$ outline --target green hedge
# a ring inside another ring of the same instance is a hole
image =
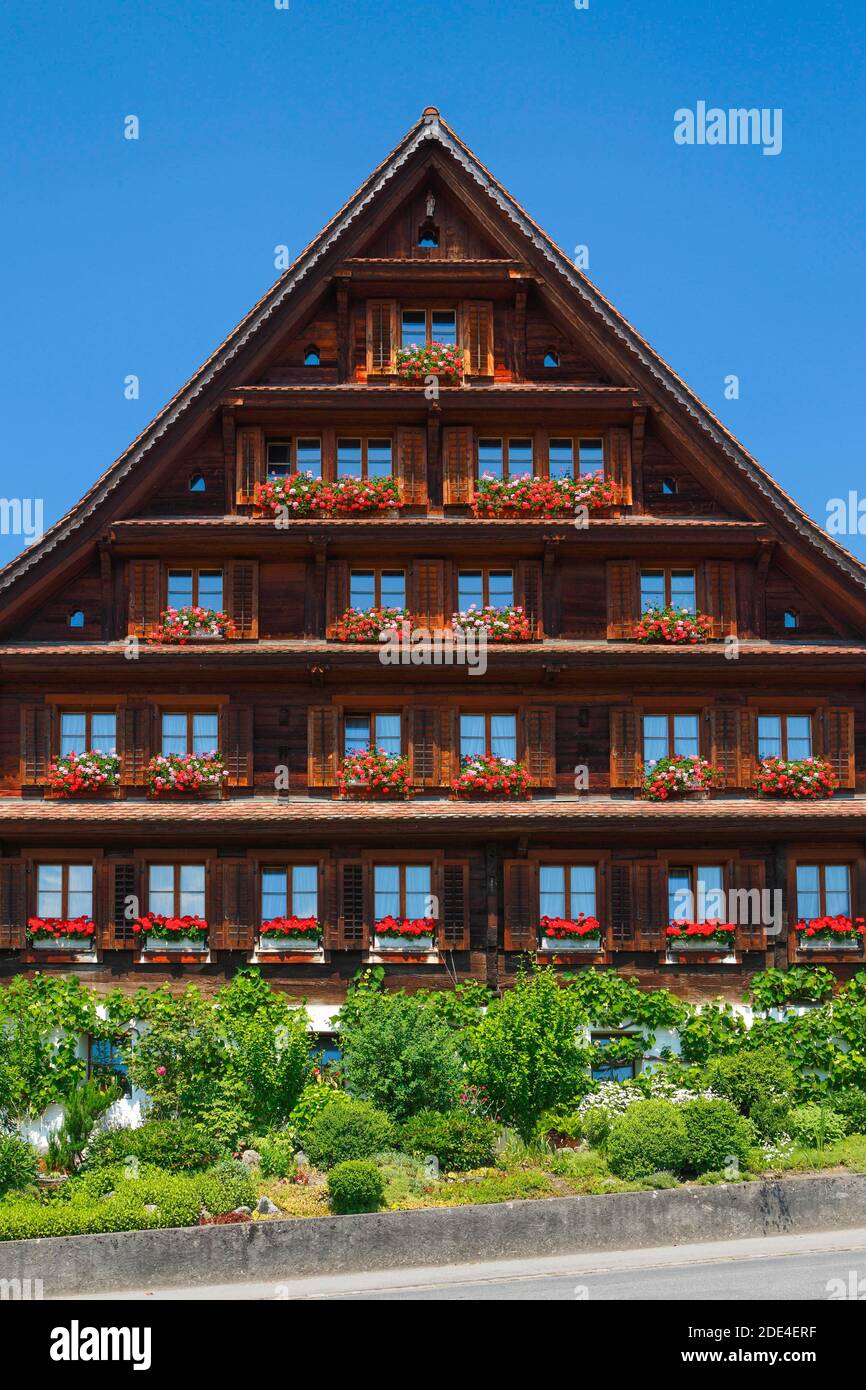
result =
[[[437,1158],[442,1169],[446,1171],[464,1171],[493,1165],[498,1127],[491,1121],[461,1109],[455,1109],[448,1112],[422,1111],[405,1122],[400,1129],[400,1145],[408,1153],[422,1158],[432,1154]]]
[[[336,1214],[355,1214],[378,1211],[384,1203],[384,1182],[381,1172],[375,1163],[369,1160],[350,1160],[337,1164],[330,1172],[328,1178],[328,1195],[332,1211]]]
[[[350,1100],[336,1104],[330,1104],[313,1119],[306,1134],[304,1147],[314,1165],[327,1169],[345,1161],[367,1158],[394,1147],[394,1127],[389,1117],[370,1103],[362,1100]]]
[[[633,1180],[646,1177],[661,1171],[681,1172],[685,1166],[687,1153],[687,1134],[681,1108],[662,1100],[648,1100],[634,1103],[626,1112],[612,1122],[606,1143],[606,1156],[611,1171],[621,1178]]]
[[[88,1147],[85,1164],[90,1168],[120,1163],[131,1157],[169,1171],[183,1171],[207,1168],[228,1154],[225,1146],[202,1126],[183,1120],[150,1121],[136,1129],[126,1128],[108,1129],[94,1136]]]

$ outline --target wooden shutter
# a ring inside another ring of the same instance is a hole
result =
[[[25,944],[26,912],[26,864],[20,860],[0,860],[0,949],[21,949]]]
[[[464,350],[464,369],[468,375],[494,377],[493,326],[493,305],[491,301],[466,301],[461,306],[461,344]]]
[[[366,946],[369,932],[368,899],[368,877],[367,866],[360,861],[343,861],[337,866],[338,904],[337,933],[338,946],[342,949],[360,950]]]
[[[308,764],[307,781],[309,787],[329,787],[335,785],[336,778],[338,730],[338,712],[333,705],[309,706],[308,713]]]
[[[543,631],[543,615],[541,581],[541,562],[533,560],[522,560],[517,563],[516,576],[516,603],[523,608],[529,622],[534,637],[541,638]]]
[[[723,773],[723,786],[728,788],[743,787],[744,783],[740,752],[742,715],[746,712],[737,706],[718,704],[708,708],[705,712],[709,733],[709,761]]]
[[[621,640],[632,636],[635,622],[638,616],[638,572],[636,562],[630,561],[609,560],[607,566],[607,638],[615,640]]]
[[[368,300],[367,305],[367,374],[386,373],[394,370],[395,363],[395,352],[398,339],[397,305],[395,301],[381,300]]]
[[[445,426],[442,431],[443,489],[443,501],[445,505],[469,505],[474,494],[474,432],[470,426]]]
[[[610,709],[610,787],[615,788],[626,788],[640,786],[643,781],[643,771],[639,725],[639,711],[633,706],[617,706]]]
[[[258,637],[258,560],[230,560],[224,565],[224,600],[228,614],[234,623],[240,638],[253,639]]]
[[[469,888],[469,862],[456,861],[445,861],[442,867],[442,880],[440,910],[439,939],[442,950],[468,950],[470,945],[469,931],[470,927]]]
[[[729,868],[731,887],[736,891],[749,894],[758,893],[757,899],[740,899],[729,919],[737,924],[736,945],[741,949],[764,949],[767,944],[763,914],[763,894],[766,883],[766,867],[763,860],[733,860]]]
[[[703,573],[703,598],[701,606],[713,618],[713,636],[722,637],[736,633],[736,618],[734,572],[734,564],[729,561],[708,561],[704,562]]]
[[[556,712],[554,707],[528,706],[523,711],[523,732],[524,756],[532,783],[537,787],[556,788]]]
[[[254,948],[258,916],[255,887],[255,865],[247,858],[216,860],[213,865],[213,919],[209,924],[209,944],[213,949],[250,951]]]
[[[404,714],[404,723],[408,736],[408,752],[412,785],[420,787],[439,787],[448,779],[444,774],[441,744],[442,708],[432,706],[416,706],[407,708]]]
[[[661,950],[665,941],[665,930],[668,925],[667,874],[666,867],[655,860],[635,861],[633,865],[634,881],[634,950]]]
[[[628,506],[632,501],[631,438],[631,429],[622,427],[614,427],[609,431],[606,477],[617,485],[620,503]]]
[[[504,947],[506,951],[523,951],[532,949],[536,943],[538,922],[537,864],[533,861],[520,859],[504,861]]]
[[[236,430],[236,504],[247,505],[254,502],[256,485],[265,479],[265,447],[264,430],[260,427],[244,426]]]
[[[444,560],[419,559],[412,562],[410,573],[409,598],[409,610],[416,624],[432,630],[441,628],[445,621],[445,593]]]
[[[140,786],[145,783],[147,764],[153,755],[154,711],[149,704],[127,704],[121,711],[121,780],[123,786]]]
[[[220,746],[228,776],[225,784],[231,787],[245,787],[253,784],[253,709],[250,705],[230,704],[222,709]]]
[[[50,706],[34,702],[21,705],[21,743],[20,776],[22,785],[31,786],[45,785],[47,779],[48,769],[51,757],[51,728],[52,710]]]
[[[141,895],[139,864],[130,860],[108,860],[108,907],[105,930],[102,943],[104,949],[115,949],[126,950],[135,948],[138,944],[138,939],[132,928],[133,921],[144,911]]]
[[[610,913],[612,945],[614,949],[628,949],[633,941],[635,926],[635,905],[633,893],[633,865],[629,862],[615,862],[610,863]]]
[[[408,505],[424,506],[427,500],[426,446],[427,442],[426,430],[418,428],[402,428],[397,430],[397,478],[399,482],[403,502]]]
[[[147,637],[151,635],[159,622],[162,603],[160,562],[154,559],[131,560],[129,567],[129,634],[141,637]]]
[[[344,613],[349,605],[349,570],[347,560],[333,560],[327,564],[326,581],[326,630],[329,635],[337,621]]]
[[[758,746],[757,729],[757,711],[752,708],[745,708],[740,711],[739,728],[739,767],[740,785],[746,788],[751,787],[757,768],[757,750]]]
[[[822,753],[829,761],[843,788],[853,788],[855,784],[854,729],[853,709],[831,707],[821,710],[822,740]]]

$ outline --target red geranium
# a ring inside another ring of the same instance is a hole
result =
[[[321,936],[321,926],[315,917],[306,918],[290,917],[278,917],[262,923],[260,930],[260,937],[272,939],[289,939],[318,940]]]
[[[833,916],[824,916],[807,921],[800,920],[795,927],[795,931],[802,936],[809,938],[830,941],[841,939],[854,940],[858,938],[866,938],[866,920],[859,918],[852,919],[844,914]]]
[[[435,920],[431,918],[411,919],[397,919],[390,915],[375,922],[375,935],[380,936],[411,940],[426,937],[432,937],[435,930]]]
[[[558,940],[581,939],[589,937],[599,938],[601,929],[598,919],[593,916],[586,916],[581,913],[577,919],[554,918],[547,916],[542,917],[540,921],[540,928],[542,936]]]
[[[94,923],[87,916],[83,915],[75,919],[43,918],[36,916],[27,919],[27,939],[46,938],[62,941],[67,938],[92,938],[95,933]]]
[[[160,914],[151,912],[135,920],[132,925],[133,934],[141,934],[158,939],[167,940],[182,937],[197,941],[205,940],[209,929],[207,921],[197,916],[170,917]]]

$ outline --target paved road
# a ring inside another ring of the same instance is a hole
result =
[[[713,1301],[823,1300],[859,1286],[860,1297],[866,1297],[866,1229],[852,1230],[633,1251],[605,1252],[444,1267],[364,1273],[262,1284],[236,1284],[165,1290],[143,1289],[111,1297],[117,1299],[202,1300],[268,1300],[483,1301],[506,1300],[551,1301],[599,1300],[606,1301],[694,1299]]]

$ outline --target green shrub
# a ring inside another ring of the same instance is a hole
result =
[[[366,990],[357,995],[340,1036],[347,1088],[355,1095],[365,1097],[399,1122],[422,1110],[445,1110],[455,1102],[462,1074],[455,1033],[440,1012],[432,1007],[426,998]]]
[[[0,1136],[0,1196],[9,1191],[17,1191],[26,1187],[35,1181],[38,1171],[38,1161],[35,1149],[16,1135]]]
[[[632,1179],[647,1177],[662,1170],[680,1172],[685,1164],[687,1148],[687,1132],[681,1112],[683,1107],[677,1107],[665,1101],[649,1100],[632,1104],[625,1113],[613,1120],[606,1142],[607,1161],[611,1171],[621,1178]]]
[[[539,1138],[550,1138],[552,1143],[556,1143],[556,1137],[562,1137],[571,1140],[578,1140],[584,1137],[583,1130],[582,1116],[576,1108],[576,1104],[566,1103],[546,1111],[540,1116],[536,1132]]]
[[[443,1171],[466,1171],[491,1165],[494,1160],[497,1126],[491,1121],[458,1108],[447,1112],[422,1111],[405,1122],[400,1131],[400,1143],[407,1152],[418,1156],[435,1155]]]
[[[848,1134],[866,1134],[866,1090],[858,1087],[849,1087],[835,1093],[829,1098],[834,1110],[845,1119]]]
[[[307,1132],[313,1120],[324,1110],[330,1106],[344,1103],[351,1100],[346,1092],[325,1084],[315,1083],[304,1087],[296,1104],[288,1116],[287,1129],[295,1131],[302,1146]]]
[[[215,1216],[243,1206],[253,1207],[256,1200],[255,1184],[246,1166],[241,1161],[226,1159],[215,1165],[194,1180],[203,1205]]]
[[[390,1117],[367,1101],[352,1100],[338,1105],[329,1105],[312,1120],[305,1137],[305,1148],[312,1163],[318,1167],[330,1168],[345,1161],[368,1158],[375,1154],[393,1147],[394,1131]]]
[[[384,1182],[382,1174],[376,1164],[368,1160],[355,1159],[337,1163],[329,1174],[327,1187],[331,1210],[336,1214],[352,1214],[378,1211],[384,1202]]]
[[[699,1174],[731,1167],[732,1159],[740,1166],[746,1166],[755,1138],[753,1127],[728,1100],[695,1099],[684,1103],[680,1108],[686,1131],[686,1163],[688,1168]]]
[[[260,1171],[263,1178],[283,1178],[292,1177],[296,1171],[295,1155],[300,1146],[297,1134],[293,1129],[275,1131],[252,1139],[249,1147],[261,1155]]]
[[[804,1147],[821,1149],[826,1145],[836,1143],[845,1137],[847,1130],[847,1123],[844,1117],[829,1107],[815,1102],[809,1102],[791,1109],[787,1123],[788,1133],[795,1142]]]
[[[110,1129],[94,1136],[87,1150],[86,1166],[90,1168],[119,1163],[131,1157],[137,1158],[140,1162],[153,1164],[167,1171],[186,1171],[206,1168],[228,1154],[222,1142],[201,1126],[182,1119],[173,1121],[150,1121],[136,1129]]]
[[[772,1097],[778,1100],[789,1099],[793,1095],[796,1079],[792,1064],[774,1047],[761,1047],[750,1050],[742,1050],[725,1055],[712,1057],[707,1064],[705,1072],[707,1083],[714,1092],[732,1102],[742,1114],[749,1115],[759,1099]]]
[[[605,1148],[614,1116],[610,1111],[602,1107],[590,1107],[580,1116],[583,1136],[592,1148],[601,1150]]]
[[[787,1123],[791,1105],[790,1098],[769,1095],[758,1097],[751,1106],[749,1117],[758,1135],[764,1139],[775,1139],[787,1131]]]

